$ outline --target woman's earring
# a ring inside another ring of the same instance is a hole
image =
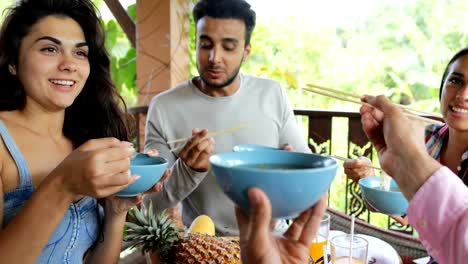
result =
[[[10,73],[10,74],[15,75],[16,75],[16,70],[14,66],[12,65],[8,65],[8,69]]]

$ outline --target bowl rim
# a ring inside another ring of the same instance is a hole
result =
[[[148,159],[149,158],[153,158],[158,159],[162,162],[157,164],[138,165],[132,165],[130,160],[130,166],[134,168],[142,167],[157,166],[166,165],[168,164],[168,160],[166,158],[159,156],[148,156],[144,153],[139,153],[135,155],[146,155]]]
[[[292,152],[289,153],[303,154],[306,155],[320,156],[321,158],[331,160],[333,163],[325,167],[309,168],[287,169],[283,170],[273,169],[266,169],[246,167],[239,167],[239,165],[228,166],[224,166],[216,162],[212,161],[212,157],[219,156],[220,154],[233,153],[239,153],[241,152],[236,152],[228,152],[218,153],[211,156],[209,160],[211,165],[222,168],[228,168],[236,170],[244,171],[257,172],[262,172],[266,173],[275,171],[273,172],[280,174],[290,174],[293,172],[297,173],[310,172],[318,172],[328,170],[331,168],[338,167],[339,165],[338,161],[330,157],[328,157],[318,154],[314,153]],[[260,150],[255,152],[266,152],[270,153],[270,150]],[[288,154],[288,151],[283,152]],[[254,151],[245,151],[247,152],[252,152]]]
[[[236,145],[232,148],[233,152],[248,151],[270,151],[283,150],[281,149],[269,146],[257,144],[239,144],[237,145]],[[260,148],[256,150],[235,150],[239,148]]]
[[[400,193],[404,196],[399,186],[397,185],[399,191],[394,191],[390,190],[388,191],[381,189],[371,187],[364,184],[363,183],[363,182],[372,180],[376,179],[375,180],[380,182],[379,176],[372,175],[374,176],[370,176],[363,178],[361,178],[358,182],[362,190],[363,189],[369,189],[373,191],[384,193],[396,193],[396,194]],[[391,181],[393,181],[396,183],[394,179],[392,177]]]

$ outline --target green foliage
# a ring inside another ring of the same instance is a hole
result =
[[[188,44],[189,58],[190,78],[198,75],[196,60],[196,28],[193,17],[191,14],[189,17],[189,24],[190,22],[189,29],[189,36],[188,40],[189,42]]]
[[[355,23],[329,25],[325,24],[315,25],[306,20],[293,17],[278,19],[270,18],[259,22],[253,36],[251,58],[244,64],[244,71],[255,75],[259,75],[278,80],[287,89],[294,106],[302,108],[357,109],[355,106],[320,96],[305,93],[300,88],[309,83],[321,84],[357,94],[384,94],[391,97],[394,101],[407,104],[415,104],[416,108],[429,111],[438,111],[438,90],[442,73],[449,58],[458,50],[467,45],[468,35],[464,26],[468,21],[463,14],[468,10],[464,0],[442,1],[432,0],[428,1],[422,0],[401,1],[381,0],[375,3],[374,10],[370,16],[362,18]]]
[[[111,58],[111,72],[113,80],[122,97],[123,97],[127,104],[127,106],[137,106],[137,100],[136,65],[136,49],[131,46],[131,44],[120,26],[114,18],[104,23],[106,32],[106,47],[110,54]],[[132,19],[136,20],[136,4],[133,4],[127,7],[127,12]]]

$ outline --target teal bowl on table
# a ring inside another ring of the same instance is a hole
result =
[[[226,195],[236,204],[248,212],[250,207],[247,195],[247,190],[252,187],[258,187],[266,193],[272,203],[272,217],[277,218],[293,218],[298,216],[301,212],[315,204],[322,195],[326,193],[336,173],[338,165],[337,160],[319,155],[285,151],[257,150],[259,151],[249,151],[229,152],[217,154],[210,157],[210,163],[219,185]]]
[[[255,151],[272,150],[280,150],[280,149],[268,146],[259,145],[255,144],[243,144],[241,145],[237,145],[233,147],[233,151],[237,152],[242,151]]]
[[[368,206],[372,209],[380,213],[393,216],[400,216],[405,215],[408,207],[408,202],[399,188],[395,181],[392,179],[390,183],[390,191],[385,191],[381,186],[381,181],[380,177],[376,176],[371,176],[359,180],[359,183],[361,190],[362,195]]]
[[[136,196],[148,190],[160,180],[164,173],[168,165],[168,161],[162,157],[156,156],[149,156],[142,153],[138,153],[130,162],[130,170],[132,175],[136,174],[140,176],[138,180],[128,186],[124,189],[114,194],[114,196],[125,197],[131,197]]]

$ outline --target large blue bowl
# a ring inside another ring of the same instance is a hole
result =
[[[309,154],[294,152],[265,150],[267,151],[245,151],[221,153],[210,157],[210,162],[218,183],[227,196],[235,203],[248,212],[250,207],[247,195],[247,190],[252,187],[258,187],[266,193],[272,204],[272,217],[277,218],[293,218],[297,216],[303,211],[316,203],[322,195],[326,193],[336,173],[338,163],[334,159],[314,154]],[[281,169],[277,168],[278,165],[290,167]]]
[[[361,189],[362,195],[364,199],[371,208],[381,213],[388,215],[397,216],[401,216],[405,214],[408,207],[408,202],[401,191],[399,189],[395,181],[392,179],[390,183],[390,191],[386,191],[381,188],[381,184],[380,177],[374,176],[370,176],[359,180],[359,184]]]
[[[152,157],[142,153],[138,153],[131,161],[130,166],[131,175],[135,174],[141,177],[136,181],[122,190],[114,194],[115,196],[126,197],[132,197],[144,192],[148,190],[161,179],[168,165],[168,161],[161,157],[156,156]]]

